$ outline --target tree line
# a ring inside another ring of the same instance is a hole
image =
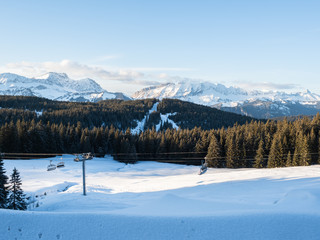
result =
[[[207,130],[214,128],[233,126],[236,122],[243,125],[246,121],[251,121],[252,118],[232,113],[225,112],[209,107],[172,99],[164,99],[161,101],[154,99],[132,100],[128,101],[118,100],[110,100],[100,101],[96,103],[86,102],[66,102],[54,101],[43,98],[18,96],[0,96],[0,125],[7,123],[21,121],[30,122],[32,119],[36,122],[61,124],[77,125],[77,122],[81,122],[82,127],[90,129],[95,127],[106,126],[111,127],[111,125],[120,130],[124,131],[128,128],[135,128],[138,122],[143,119],[155,103],[159,102],[157,110],[149,115],[145,124],[145,129],[151,128],[159,124],[161,118],[160,114],[175,113],[170,118],[179,125],[182,129],[189,128],[200,127]],[[167,122],[162,124],[161,129],[165,130],[172,125]]]
[[[112,100],[102,101],[98,103],[84,102],[64,102],[54,101],[47,99],[35,97],[13,96],[0,96],[0,126],[6,123],[15,122],[19,120],[40,122],[63,123],[77,124],[79,120],[83,126],[90,128],[106,125],[108,126],[113,125],[120,129],[132,128],[136,126],[136,121],[133,119],[141,120],[156,101],[155,99],[140,100],[132,101]]]
[[[128,128],[124,131],[112,126],[104,126],[89,128],[83,126],[81,122],[75,124],[59,124],[32,120],[30,121],[18,120],[14,122],[6,123],[0,127],[0,148],[2,152],[9,153],[75,153],[92,152],[98,156],[111,153],[118,161],[132,162],[140,160],[152,160],[196,164],[206,157],[209,167],[233,168],[252,167],[266,167],[303,166],[319,163],[319,155],[320,117],[318,113],[314,118],[302,118],[291,122],[286,119],[279,121],[251,121],[242,125],[236,124],[232,127],[204,130],[199,127],[188,129],[169,129],[158,131],[154,128],[148,129],[136,135]]]

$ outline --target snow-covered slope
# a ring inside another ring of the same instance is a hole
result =
[[[145,130],[145,126],[148,119],[151,113],[156,112],[159,104],[159,102],[156,102],[149,111],[144,117],[141,121],[137,121],[137,126],[133,129],[131,129],[131,133],[134,134],[139,134]],[[159,131],[162,125],[166,123],[172,124],[171,125],[174,130],[175,129],[179,129],[179,127],[173,120],[169,119],[169,117],[176,114],[177,113],[171,113],[161,114],[160,112],[160,119],[159,123],[155,125],[156,129],[156,131]]]
[[[0,74],[0,95],[14,95],[33,96],[42,97],[54,100],[69,101],[94,101],[117,98],[124,99],[128,99],[122,93],[111,93],[101,88],[101,86],[91,79],[73,80],[68,77],[65,73],[57,73],[51,72],[39,77],[33,78],[29,78],[18,75],[17,74],[7,73]]]
[[[308,90],[304,92],[289,93],[274,91],[249,91],[235,87],[227,87],[221,84],[217,84],[206,82],[199,83],[191,82],[180,82],[176,83],[170,83],[143,89],[135,93],[132,98],[136,99],[151,98],[156,98],[160,99],[167,98],[173,98],[219,108],[224,110],[231,111],[259,118],[266,117],[262,115],[256,115],[252,112],[262,106],[257,104],[257,101],[273,104],[272,107],[263,109],[264,112],[269,111],[271,117],[290,115],[295,115],[297,106],[299,105],[299,114],[307,114],[319,111],[320,95],[312,93]],[[232,109],[236,107],[241,108],[244,104],[251,107],[252,111],[247,109],[248,111]]]
[[[28,211],[24,212],[5,210],[0,210],[0,239],[138,239],[142,240],[157,239],[288,239],[319,239],[320,231],[319,225],[320,219],[320,166],[298,167],[270,169],[209,169],[204,175],[198,175],[199,167],[152,162],[139,162],[135,165],[116,162],[110,156],[103,159],[94,159],[86,162],[87,197],[82,195],[81,163],[74,162],[71,156],[63,156],[66,167],[49,172],[45,171],[50,159],[4,161],[4,166],[9,174],[15,166],[21,174],[24,191],[35,200]],[[53,163],[60,161],[58,157],[53,159]]]

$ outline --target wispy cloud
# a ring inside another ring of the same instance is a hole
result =
[[[66,73],[72,78],[76,79],[87,78],[91,78],[102,81],[116,81],[133,84],[144,85],[158,85],[164,81],[177,80],[177,77],[170,76],[166,73],[153,74],[153,73],[148,74],[145,72],[159,72],[182,71],[191,71],[191,69],[185,68],[142,68],[116,69],[110,70],[101,65],[88,65],[69,60],[63,60],[58,62],[54,62],[50,61],[46,62],[26,62],[26,61],[15,63],[9,63],[3,66],[0,66],[0,72],[9,72],[23,75],[29,77],[37,77],[48,72],[60,72]],[[117,56],[103,56],[99,59],[110,59]]]
[[[26,62],[26,61],[15,63],[9,63],[3,66],[0,66],[0,72],[7,72],[14,73],[29,77],[38,77],[48,72],[57,72],[64,73],[68,74],[70,78],[76,79],[91,78],[95,80],[102,85],[105,89],[112,89],[118,91],[128,91],[128,92],[141,89],[141,87],[160,84],[162,79],[156,77],[152,75],[146,75],[145,73],[137,71],[125,69],[109,70],[102,66],[82,64],[74,61],[68,60],[61,60],[63,61],[55,62],[50,61],[46,62]],[[117,88],[117,84],[122,87]]]
[[[182,72],[195,71],[195,69],[189,68],[178,68],[162,67],[137,67],[135,68],[128,68],[131,69],[133,71],[150,72],[166,72],[177,71]]]
[[[128,93],[132,93],[142,88],[161,84],[169,82],[204,82],[204,80],[173,75],[169,75],[170,70],[175,71],[185,71],[189,69],[185,68],[136,68],[135,70],[131,69],[114,69],[110,70],[102,65],[88,65],[69,60],[63,60],[58,62],[54,62],[50,61],[46,62],[27,62],[9,63],[0,67],[0,72],[9,72],[18,74],[29,77],[38,77],[48,72],[55,72],[66,73],[73,79],[91,78],[95,80],[104,88],[111,91],[118,91]],[[246,89],[269,90],[288,90],[298,88],[299,86],[295,84],[289,83],[259,82],[247,81],[241,81],[233,81],[228,84]],[[151,71],[148,74],[147,70]]]
[[[48,72],[62,72],[66,73],[72,77],[77,79],[86,77],[95,78],[106,80],[130,81],[134,81],[135,79],[144,77],[144,74],[136,71],[126,70],[113,71],[109,71],[101,67],[82,64],[69,60],[63,60],[59,62],[27,62],[9,63],[3,66],[0,66],[0,72],[10,72],[24,75],[30,77],[38,76]]]
[[[243,81],[235,81],[234,84],[238,87],[244,88],[247,89],[251,89],[276,90],[287,90],[294,89],[298,87],[298,85],[290,83],[286,83],[282,84],[270,82],[261,82]]]

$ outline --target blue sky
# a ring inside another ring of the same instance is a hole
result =
[[[28,76],[37,76],[49,71],[65,72],[71,77],[77,79],[87,77],[93,78],[109,91],[120,91],[130,94],[148,85],[183,79],[190,79],[194,81],[207,81],[248,88],[271,89],[287,91],[303,90],[307,88],[320,94],[320,13],[320,1],[305,0],[251,1],[230,0],[208,1],[204,0],[120,1],[58,1],[36,1],[0,0],[0,72],[13,72]]]

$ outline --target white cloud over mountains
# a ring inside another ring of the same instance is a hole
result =
[[[70,78],[75,79],[91,78],[98,82],[102,87],[110,91],[116,91],[131,92],[139,90],[143,87],[150,85],[155,85],[160,83],[151,76],[147,76],[142,72],[124,69],[115,70],[111,71],[106,69],[102,66],[82,64],[74,61],[68,60],[61,60],[63,61],[55,62],[50,61],[46,62],[26,62],[26,61],[15,63],[9,63],[3,66],[0,66],[0,72],[8,72],[18,74],[23,76],[32,77],[37,77],[42,75],[48,72],[53,72],[66,73]]]
[[[290,83],[283,83],[263,82],[242,81],[241,81],[235,81],[235,85],[236,85],[239,87],[246,89],[251,89],[270,90],[285,90],[294,89],[298,87],[298,85]]]
[[[0,67],[0,72],[11,72],[24,75],[25,76],[31,77],[43,74],[49,72],[62,72],[67,74],[74,78],[87,78],[85,77],[97,78],[105,80],[131,81],[133,81],[138,78],[142,78],[145,74],[135,71],[120,70],[118,71],[108,71],[101,67],[97,66],[93,66],[82,64],[69,60],[63,60],[59,62],[29,62],[9,63],[2,67]]]
[[[51,61],[45,62],[29,62],[25,61],[16,63],[9,63],[0,67],[0,73],[6,72],[15,73],[23,76],[32,77],[37,77],[49,72],[56,72],[68,74],[70,78],[75,79],[91,78],[98,82],[102,87],[109,91],[119,92],[123,92],[130,95],[136,91],[141,90],[141,88],[168,82],[187,81],[199,82],[204,80],[177,76],[172,76],[167,73],[171,71],[182,71],[180,72],[192,71],[191,69],[183,68],[140,68],[124,69],[110,70],[103,66],[99,65],[88,65],[69,60],[64,60],[56,62]],[[298,86],[291,84],[282,84],[267,82],[260,82],[238,81],[231,84],[247,89],[252,89],[281,90],[292,89]]]

